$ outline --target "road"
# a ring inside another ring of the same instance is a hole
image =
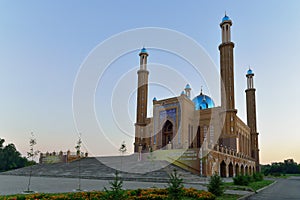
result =
[[[289,177],[291,178],[283,179],[278,179],[276,184],[274,184],[268,188],[250,197],[250,200],[285,200],[283,199],[292,200],[299,200],[300,198],[300,177]]]

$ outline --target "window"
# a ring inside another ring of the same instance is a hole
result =
[[[203,129],[204,129],[204,141],[206,139],[207,135],[207,127],[205,125]]]
[[[213,144],[214,142],[214,127],[212,124],[210,127],[210,143]]]

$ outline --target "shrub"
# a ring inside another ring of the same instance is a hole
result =
[[[281,175],[281,173],[279,172],[274,172],[270,174],[273,176],[278,177],[282,176]]]
[[[122,188],[123,186],[123,181],[120,179],[118,171],[116,171],[114,181],[108,183],[111,185],[109,190],[106,188],[104,188],[105,192],[103,196],[103,199],[108,200],[117,200],[115,199],[121,200],[125,200],[127,198],[126,195],[126,194]]]
[[[247,176],[239,175],[233,178],[234,185],[248,186],[251,181],[251,177],[250,177],[246,175]]]
[[[253,181],[257,182],[255,181],[261,181],[265,178],[263,178],[263,174],[261,173],[255,173],[252,175]]]
[[[183,192],[183,179],[179,177],[181,176],[177,174],[177,170],[175,168],[173,172],[169,176],[169,181],[167,191],[168,189],[168,195],[169,199],[174,200],[180,200],[182,196]]]
[[[212,175],[214,176],[211,176],[208,186],[207,185],[208,191],[217,196],[221,196],[224,192],[224,189],[222,180],[220,176],[216,174]]]
[[[184,195],[185,197],[189,197],[194,199],[205,200],[215,200],[216,198],[216,196],[210,192],[204,191],[199,191],[193,188],[186,189],[186,188],[182,191],[184,191]]]

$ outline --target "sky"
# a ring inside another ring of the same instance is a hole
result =
[[[178,31],[195,40],[205,51],[219,70],[219,53],[218,46],[221,42],[220,22],[225,12],[233,20],[232,33],[232,40],[235,44],[234,52],[235,60],[235,94],[238,116],[246,122],[245,99],[246,80],[245,74],[250,65],[255,74],[254,84],[256,88],[257,112],[261,163],[268,163],[291,158],[300,163],[299,137],[300,107],[298,102],[300,91],[298,82],[300,70],[298,59],[300,50],[300,28],[299,24],[300,14],[300,1],[291,1],[195,1],[77,1],[21,1],[1,0],[0,5],[0,87],[1,94],[0,105],[0,138],[4,138],[7,143],[14,143],[19,151],[25,155],[29,148],[30,132],[34,133],[37,140],[36,148],[43,152],[75,150],[75,146],[78,139],[78,129],[73,110],[73,93],[76,80],[83,64],[95,48],[112,36],[132,29],[148,27],[156,27]],[[85,149],[95,155],[109,155],[116,154],[117,150],[108,146],[116,147],[125,140],[129,153],[132,152],[136,103],[136,93],[132,91],[128,97],[115,96],[111,101],[114,88],[119,84],[120,77],[128,73],[135,74],[139,63],[138,50],[123,55],[112,62],[99,81],[95,91],[95,114],[100,123],[106,124],[104,130],[108,140],[98,140],[97,133],[84,140],[85,133],[81,132]],[[209,93],[209,86],[205,86],[205,77],[196,76],[186,61],[170,53],[149,48],[149,62],[163,65],[162,69],[184,74],[186,82],[191,84],[193,97],[198,94],[202,84],[204,92]],[[185,85],[180,84],[172,91],[154,84],[149,89],[149,106],[154,96],[161,99],[180,94]],[[120,111],[111,109],[110,103],[124,108],[127,118],[118,118]],[[160,67],[149,67],[151,81]],[[136,85],[136,76],[126,83]],[[141,44],[147,46],[147,37]],[[106,51],[113,51],[115,47],[111,46]],[[127,42],[118,43],[120,48]],[[123,129],[125,132],[118,133],[118,129]],[[218,103],[219,97],[212,97]],[[148,114],[151,116],[151,107]]]

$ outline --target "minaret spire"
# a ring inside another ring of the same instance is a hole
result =
[[[222,42],[219,46],[220,54],[221,82],[222,80],[221,87],[221,106],[227,110],[234,110],[235,108],[234,87],[234,63],[233,52],[234,44],[231,40],[231,30],[232,22],[230,18],[225,14],[220,25],[220,26],[222,30]]]
[[[220,56],[220,65],[221,87],[221,106],[224,110],[226,112],[224,126],[222,130],[222,135],[220,136],[219,143],[225,146],[229,146],[237,151],[238,145],[236,134],[237,130],[236,129],[236,115],[237,111],[235,108],[235,104],[234,81],[234,54],[233,50],[234,48],[234,44],[231,40],[231,30],[232,22],[230,18],[225,14],[220,24],[222,35],[222,42],[219,46]]]
[[[144,145],[145,142],[148,142],[142,139],[148,137],[144,135],[146,131],[145,128],[146,127],[148,123],[147,118],[147,110],[148,90],[148,78],[149,72],[147,69],[147,63],[148,53],[145,47],[143,47],[140,52],[139,54],[140,58],[140,68],[137,73],[138,74],[138,78],[137,99],[137,107],[136,118],[136,122],[135,127],[136,125],[135,138],[135,152],[138,152],[138,148],[140,145]]]
[[[247,79],[247,83],[246,96],[247,116],[247,125],[249,126],[250,130],[251,150],[251,157],[255,160],[256,166],[256,172],[260,172],[259,161],[259,154],[258,141],[258,137],[259,133],[257,132],[257,128],[256,109],[256,98],[254,85],[253,80],[254,74],[251,68],[249,66],[249,70],[248,70],[246,75]]]

